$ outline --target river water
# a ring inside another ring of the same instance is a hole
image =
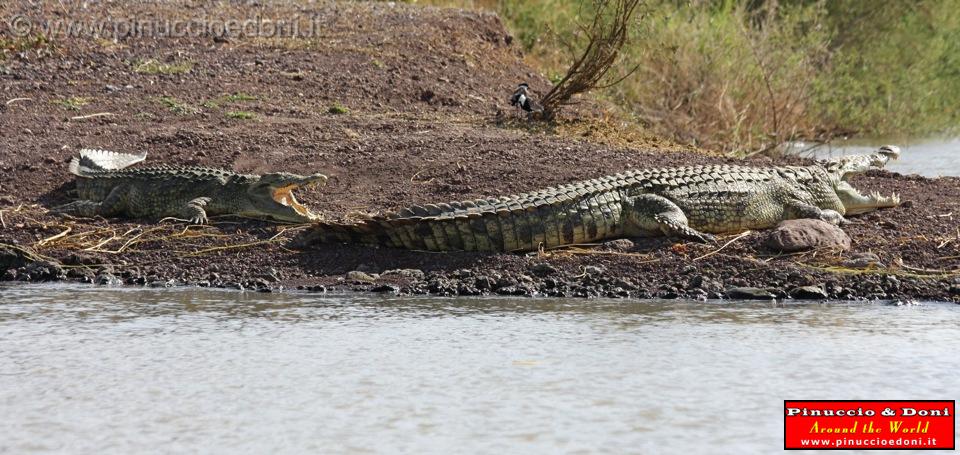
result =
[[[885,169],[903,174],[918,174],[928,177],[951,176],[960,176],[960,138],[950,138],[907,139],[899,138],[860,138],[837,142],[833,144],[813,147],[813,144],[795,143],[788,145],[787,152],[818,158],[827,158],[844,155],[873,153],[879,147],[886,144],[898,145],[902,152],[900,159],[888,162]]]
[[[293,293],[268,294],[196,289],[163,290],[31,285],[0,288],[0,453],[780,453],[783,448],[783,399],[955,399],[959,396],[960,305],[940,303],[899,306],[878,303],[792,304],[769,303],[406,297]]]

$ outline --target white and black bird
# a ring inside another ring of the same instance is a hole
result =
[[[529,90],[529,85],[526,83],[520,83],[510,99],[510,104],[518,109],[528,112],[543,112],[543,109],[541,105],[531,97]]]

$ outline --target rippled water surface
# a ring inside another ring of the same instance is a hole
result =
[[[782,453],[782,399],[953,399],[959,397],[960,306],[950,305],[704,303],[526,299],[466,299],[266,294],[200,290],[157,290],[24,286],[0,289],[0,453],[396,453]]]

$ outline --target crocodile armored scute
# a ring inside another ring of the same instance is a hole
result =
[[[180,218],[196,223],[205,223],[212,215],[234,215],[296,223],[305,223],[319,219],[309,209],[298,202],[293,191],[300,187],[325,183],[327,177],[321,174],[304,176],[286,173],[275,173],[260,175],[240,174],[220,169],[191,166],[178,167],[165,165],[130,168],[146,159],[146,153],[136,155],[84,148],[70,163],[69,171],[77,177],[78,200],[53,209],[54,213],[78,216],[118,216],[134,218]]]
[[[430,251],[525,251],[575,244],[591,243],[617,238],[663,235],[700,242],[713,242],[713,234],[772,227],[785,219],[814,218],[838,224],[845,221],[844,217],[899,204],[899,196],[862,195],[846,181],[852,175],[883,166],[888,160],[899,157],[899,148],[886,146],[874,154],[843,157],[804,166],[758,167],[725,164],[657,169],[640,169],[517,195],[468,201],[419,205],[353,222],[317,222],[301,239],[302,243],[358,243]]]

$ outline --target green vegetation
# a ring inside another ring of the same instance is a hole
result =
[[[166,107],[171,111],[179,115],[198,114],[198,109],[188,104],[183,103],[171,97],[164,96],[164,97],[157,98],[157,101]]]
[[[53,103],[65,108],[69,110],[80,110],[80,108],[89,104],[91,100],[90,98],[82,97],[69,97],[71,98],[62,99],[53,101]]]
[[[31,35],[33,36],[16,37],[10,38],[0,37],[0,61],[6,60],[10,54],[19,53],[29,51],[37,51],[41,53],[49,53],[54,49],[54,45],[48,37],[42,34]]]
[[[597,92],[655,131],[686,142],[742,153],[772,150],[783,141],[796,138],[828,140],[833,136],[850,134],[909,135],[956,132],[960,123],[960,13],[956,0],[919,0],[825,1],[803,0],[649,0],[641,8],[623,51],[618,74],[607,75],[612,82],[637,65],[638,70],[616,86]],[[527,53],[527,61],[539,67],[555,84],[585,44],[584,25],[591,21],[596,2],[569,0],[501,0],[494,2],[478,0],[426,0],[432,4],[496,8]]]
[[[155,59],[150,59],[134,63],[134,71],[140,74],[159,75],[157,74],[168,75],[174,75],[188,73],[193,69],[194,63],[188,61],[173,63],[163,63]]]
[[[231,111],[226,113],[226,117],[231,119],[246,120],[256,119],[256,114],[252,112],[244,111]]]
[[[337,102],[329,107],[328,112],[335,115],[346,114],[350,112],[349,108],[338,102]]]

